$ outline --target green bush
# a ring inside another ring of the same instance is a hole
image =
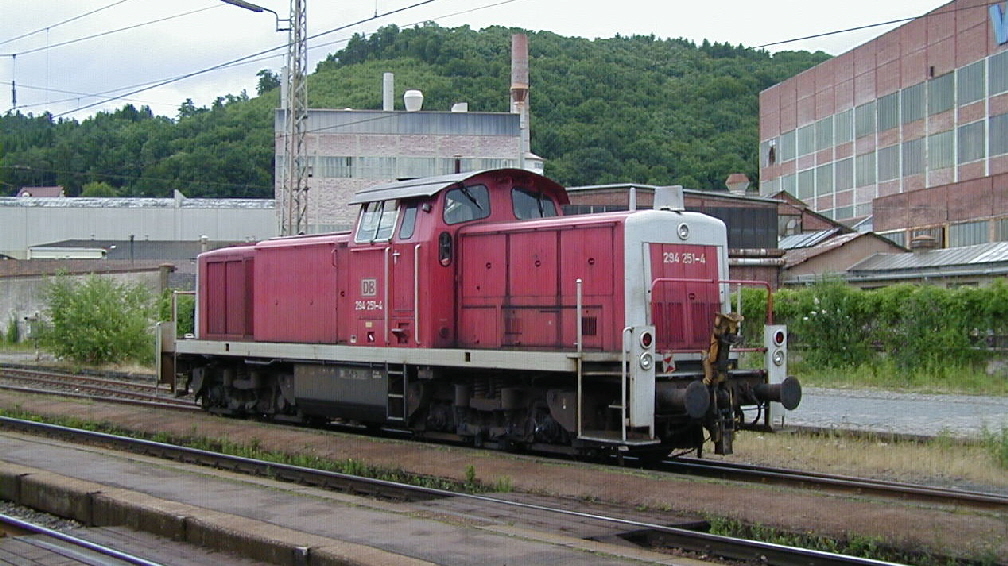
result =
[[[194,334],[195,306],[195,296],[190,294],[178,294],[175,299],[177,304],[177,319],[176,336],[180,337],[190,334]],[[158,313],[158,320],[163,321],[171,321],[173,317],[172,306],[172,298],[174,291],[170,289],[166,289],[162,295],[159,302]]]
[[[989,357],[988,341],[1008,333],[1008,284],[1000,281],[986,288],[968,287],[949,289],[926,285],[897,285],[875,290],[861,290],[839,281],[825,281],[812,286],[778,291],[775,297],[774,309],[776,321],[789,325],[791,346],[800,353],[803,362],[818,368],[850,368],[861,366],[878,369],[883,368],[907,373],[922,372],[943,379],[953,378],[965,368],[975,367]]]
[[[44,291],[46,305],[39,343],[54,355],[87,364],[119,363],[133,361],[148,363],[153,359],[153,340],[150,329],[153,314],[151,292],[141,284],[119,283],[109,278],[92,275],[82,280],[59,275],[49,282]]]
[[[12,315],[9,320],[7,328],[4,337],[4,341],[8,344],[17,344],[20,340],[20,331],[16,317]]]

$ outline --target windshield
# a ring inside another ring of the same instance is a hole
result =
[[[397,215],[397,200],[392,200],[367,203],[363,208],[355,238],[356,243],[363,243],[375,241],[386,241],[390,239],[393,233]]]

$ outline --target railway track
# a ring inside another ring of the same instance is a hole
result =
[[[864,478],[737,463],[687,458],[676,458],[664,461],[654,469],[659,471],[735,481],[864,497],[873,497],[897,500],[906,503],[926,504],[966,510],[1008,512],[1008,495],[960,490]],[[61,394],[118,403],[140,404],[176,410],[195,411],[199,410],[189,399],[176,399],[168,390],[156,386],[152,379],[142,378],[83,376],[65,372],[0,366],[0,387],[35,393]],[[366,432],[354,430],[360,435]],[[391,432],[398,437],[401,433]]]
[[[265,477],[347,493],[427,506],[450,500],[464,501],[467,515],[475,508],[486,517],[522,517],[525,522],[533,515],[551,515],[564,518],[561,523],[568,525],[573,521],[603,524],[621,533],[619,539],[657,550],[671,550],[684,551],[731,560],[755,561],[759,563],[785,566],[815,564],[830,566],[852,565],[879,566],[891,563],[775,544],[716,535],[680,527],[672,527],[612,513],[604,514],[582,510],[570,504],[564,506],[519,500],[502,496],[462,493],[387,481],[221,454],[202,450],[16,419],[0,417],[0,428],[16,432],[44,435],[71,442],[101,445],[106,448]]]
[[[95,564],[149,566],[160,566],[160,564],[113,548],[109,546],[74,536],[8,515],[0,514],[0,538],[5,536],[16,537],[24,544],[39,549],[32,554],[37,557],[41,556],[40,551],[51,554],[55,563],[66,564]]]
[[[836,475],[738,463],[709,461],[687,458],[681,458],[663,462],[658,469],[674,473],[682,473],[706,477],[820,491],[895,499],[905,502],[932,504],[961,509],[997,511],[1008,514],[1008,496],[997,494],[944,488],[840,475]]]
[[[0,365],[0,389],[42,394],[56,394],[65,396],[143,405],[189,411],[200,410],[189,400],[175,398],[169,390],[160,387],[150,378],[101,377],[44,369],[13,367]]]

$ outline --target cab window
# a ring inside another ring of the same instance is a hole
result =
[[[393,233],[397,216],[397,200],[388,200],[368,203],[363,207],[354,242],[363,243],[378,241],[386,241],[390,239]]]
[[[456,224],[468,221],[486,218],[490,215],[490,202],[489,191],[485,185],[455,187],[446,193],[443,217],[445,224]]]
[[[398,236],[399,240],[408,240],[414,235],[418,207],[416,201],[407,205],[404,205],[403,212],[403,217]]]
[[[534,192],[530,190],[521,188],[514,188],[512,191],[512,199],[513,209],[515,216],[519,220],[557,216],[557,212],[555,203],[541,192]]]

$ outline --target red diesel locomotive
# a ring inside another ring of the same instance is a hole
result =
[[[766,326],[763,368],[741,369],[735,344],[741,317],[729,311],[736,282],[729,281],[726,228],[720,220],[684,210],[680,188],[658,189],[653,210],[564,216],[567,192],[557,183],[527,170],[505,169],[396,182],[361,190],[351,202],[362,207],[353,232],[280,238],[199,255],[195,338],[162,340],[162,375],[183,379],[206,411],[323,422],[333,420],[407,429],[422,437],[465,439],[479,445],[592,454],[611,452],[649,458],[666,456],[674,449],[700,449],[709,437],[717,453],[730,453],[735,429],[769,427],[771,404],[793,409],[802,396],[798,381],[786,377],[786,328]]]

